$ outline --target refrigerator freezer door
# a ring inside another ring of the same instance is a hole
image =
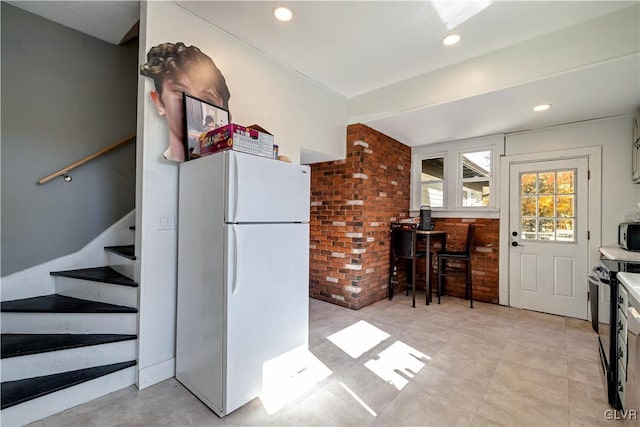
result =
[[[228,193],[225,216],[225,222],[230,223],[300,222],[308,222],[310,209],[310,167],[302,166],[229,150],[225,153],[228,157],[227,167],[228,171]]]
[[[215,164],[192,161],[181,164],[180,169],[178,260],[177,311],[176,332],[176,378],[220,416],[224,410],[223,396],[224,380],[223,364],[225,321],[224,316],[224,282],[225,267],[223,209],[219,208],[222,195],[222,185],[214,186],[212,191],[202,191],[199,187],[207,187],[203,182],[223,183],[223,162],[219,159],[211,159]]]
[[[261,394],[263,363],[291,350],[308,344],[308,266],[309,224],[232,224],[225,227],[228,258],[227,265],[226,301],[227,313],[226,396],[226,414]]]

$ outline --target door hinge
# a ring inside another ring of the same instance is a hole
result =
[[[587,231],[587,240],[590,240],[590,231]]]
[[[591,173],[590,170],[588,170],[588,175],[587,173],[588,177],[587,175],[588,181],[591,177]]]
[[[590,293],[591,292],[587,291],[587,301],[590,301]]]

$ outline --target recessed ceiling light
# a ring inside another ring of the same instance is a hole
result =
[[[280,21],[286,22],[291,20],[293,16],[293,12],[288,8],[284,7],[277,7],[274,11],[273,13],[276,19]]]
[[[541,105],[536,105],[533,109],[534,111],[539,112],[547,110],[551,107],[551,104],[539,104]]]
[[[461,39],[460,35],[456,34],[449,34],[442,39],[442,43],[447,46],[453,45],[458,43]]]

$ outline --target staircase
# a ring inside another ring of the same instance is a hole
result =
[[[134,268],[134,245],[105,247],[109,266],[50,272],[55,278],[55,294],[1,302],[1,404],[0,421],[2,426],[15,426],[24,425],[133,384],[136,375],[138,284],[132,280]]]

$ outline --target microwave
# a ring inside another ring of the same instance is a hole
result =
[[[640,223],[620,223],[618,229],[618,244],[624,249],[630,251],[640,251]]]

